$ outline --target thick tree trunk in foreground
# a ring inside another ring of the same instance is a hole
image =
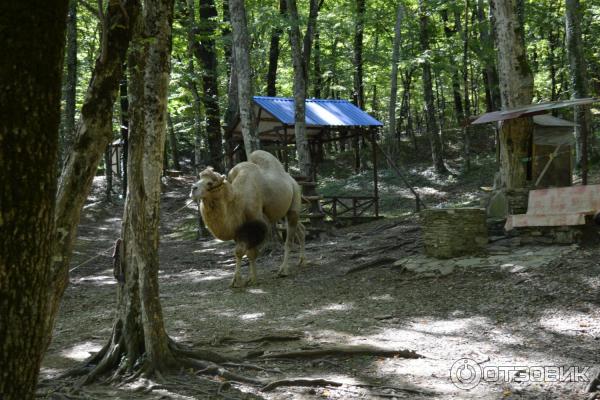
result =
[[[398,85],[398,66],[400,54],[401,35],[401,31],[403,16],[403,5],[399,4],[398,6],[394,31],[394,35],[392,55],[391,77],[390,92],[390,97],[388,111],[388,138],[393,138],[396,133],[396,109]]]
[[[0,188],[0,297],[0,397],[4,400],[26,400],[35,398],[35,388],[50,326],[44,324],[45,312],[55,236],[54,215],[55,204],[64,36],[68,1],[64,0],[39,2],[33,7],[25,2],[3,2],[0,6],[0,46],[6,55],[0,58]]]
[[[120,262],[114,272],[119,283],[117,295],[117,313],[110,342],[90,362],[96,366],[85,380],[89,382],[110,370],[116,370],[115,375],[130,373],[138,368],[150,375],[156,371],[164,371],[176,365],[176,361],[169,347],[169,339],[165,331],[158,290],[159,246],[160,184],[167,127],[167,97],[170,66],[171,32],[173,9],[173,0],[146,0],[143,17],[137,24],[128,63],[131,73],[129,83],[130,104],[129,159],[128,167],[129,187],[123,218],[122,239],[119,250]],[[146,37],[153,37],[154,41],[147,41]]]
[[[98,57],[82,109],[73,147],[66,160],[59,183],[55,219],[58,235],[54,250],[55,261],[52,272],[52,283],[49,287],[50,304],[46,315],[48,327],[52,327],[63,294],[68,284],[68,268],[76,236],[81,210],[90,190],[97,167],[112,136],[112,112],[119,88],[124,63],[131,36],[131,24],[135,23],[139,10],[139,0],[125,0],[121,3],[116,0],[112,0],[104,14],[109,28],[105,37],[108,42],[106,46],[100,45],[107,53]],[[127,14],[123,15],[123,9]]]
[[[526,105],[531,103],[533,91],[533,76],[528,64],[524,46],[523,27],[520,22],[517,11],[517,0],[492,0],[491,5],[495,19],[498,48],[498,67],[502,108],[506,109]],[[500,168],[503,185],[508,189],[523,188],[528,186],[529,175],[529,159],[531,155],[531,147],[533,128],[531,118],[520,118],[500,122]]]
[[[423,76],[423,89],[425,104],[428,136],[430,141],[433,163],[436,172],[441,173],[446,173],[447,171],[443,161],[441,136],[436,115],[432,83],[431,65],[428,59],[425,59],[422,64]],[[425,53],[429,53],[429,35],[428,30],[429,18],[426,12],[423,0],[419,0],[419,7],[420,31],[420,40],[421,50]]]
[[[242,134],[247,158],[254,151],[260,148],[260,144],[257,132],[256,121],[256,117],[253,110],[253,89],[249,47],[249,37],[244,0],[230,0],[229,4],[232,28],[233,32],[233,48],[235,61],[234,65],[237,73],[238,99]]]
[[[587,83],[588,85],[586,66],[583,54],[583,48],[581,30],[581,22],[583,15],[583,10],[579,0],[566,0],[566,38],[569,62],[570,78],[572,98],[585,98],[588,94]],[[581,170],[583,184],[587,184],[588,166],[588,141],[590,130],[590,115],[588,106],[578,106],[575,112],[575,122],[580,125],[576,130],[576,161],[577,165]]]
[[[131,117],[129,179],[129,190],[123,218],[123,249],[121,269],[125,271],[126,293],[119,309],[122,321],[138,320],[137,328],[130,332],[124,330],[124,337],[136,335],[143,348],[147,365],[152,369],[163,370],[174,363],[168,344],[168,336],[165,332],[158,290],[159,245],[160,185],[167,126],[166,122],[171,43],[171,29],[173,14],[173,0],[146,0],[143,21],[144,25],[143,36],[138,36],[129,60],[132,66],[131,85]],[[138,303],[140,308],[138,313],[124,314],[120,311],[134,311]],[[155,37],[153,42],[142,41],[144,37]],[[129,362],[138,361],[129,355]]]

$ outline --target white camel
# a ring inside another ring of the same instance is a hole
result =
[[[301,193],[300,186],[285,170],[277,158],[265,151],[257,150],[250,154],[248,161],[237,164],[226,177],[209,167],[200,173],[199,180],[192,187],[190,197],[196,201],[201,201],[201,214],[207,227],[216,238],[223,240],[232,240],[236,241],[235,254],[236,261],[235,272],[230,287],[239,287],[256,283],[256,260],[260,244],[265,240],[270,226],[285,217],[287,227],[283,261],[278,272],[281,277],[289,274],[289,265],[290,252],[295,237],[298,241],[300,249],[299,265],[305,264],[304,242],[305,238],[305,229],[299,220],[301,201]],[[241,276],[241,260],[245,254],[249,260],[249,279],[244,283]]]

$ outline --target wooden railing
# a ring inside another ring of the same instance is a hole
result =
[[[366,216],[372,216],[379,217],[378,213],[377,198],[370,196],[325,196],[322,201],[321,204],[323,212],[334,220],[340,217],[350,217],[354,218]]]

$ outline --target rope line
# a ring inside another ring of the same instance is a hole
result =
[[[69,270],[69,273],[87,264],[97,258],[103,255],[114,248],[114,245],[111,245],[110,247],[104,250],[103,250],[95,255],[74,267]]]
[[[69,270],[69,274],[75,270],[83,266],[100,257],[106,253],[114,248],[114,245],[111,245],[110,247],[104,250],[102,250],[93,256],[87,259]],[[174,211],[170,213],[166,213],[167,216],[175,214],[179,212],[187,207],[195,201],[191,199],[185,204],[185,205],[175,211]]]

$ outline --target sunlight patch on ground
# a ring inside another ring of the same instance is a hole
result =
[[[389,294],[382,294],[384,295],[372,296],[370,298],[371,300],[380,301],[393,301],[394,298]]]
[[[66,349],[61,352],[61,355],[67,358],[72,359],[78,361],[82,361],[88,358],[91,354],[99,351],[102,347],[100,344],[88,341],[87,341]]]
[[[323,314],[328,312],[335,311],[347,311],[353,309],[354,305],[351,303],[332,303],[317,309],[308,310],[297,317],[300,318],[304,318],[308,316],[314,316]]]
[[[73,279],[72,284],[80,284],[91,283],[98,286],[115,285],[116,283],[114,276],[110,275],[99,275],[95,276],[90,276]]]
[[[254,294],[267,294],[267,292],[262,289],[254,288],[253,288],[245,290],[249,293]]]
[[[185,281],[189,283],[195,283],[205,281],[209,281],[218,280],[222,279],[231,275],[230,271],[216,270],[207,271],[205,270],[187,270],[189,271],[174,273],[176,274],[167,274],[161,275],[161,278],[165,279],[173,279]]]
[[[261,312],[257,313],[249,313],[240,315],[239,318],[246,321],[250,321],[257,320],[264,317],[265,315],[265,313]]]
[[[411,324],[410,326],[413,330],[424,333],[445,334],[452,334],[463,333],[486,326],[492,324],[489,319],[482,317],[474,317],[472,318],[460,318],[448,320],[441,320],[421,319],[417,322]]]
[[[216,248],[208,247],[210,248],[206,248],[193,251],[193,253],[196,253],[200,254],[205,253],[209,253],[216,252]]]
[[[40,376],[44,379],[48,379],[56,376],[64,372],[64,370],[63,369],[53,368],[48,368],[42,367],[40,370]]]
[[[592,318],[592,316],[588,314],[580,312],[562,312],[558,316],[555,311],[552,312],[548,311],[540,319],[540,326],[548,330],[565,335],[574,336],[584,333],[588,333],[600,332],[600,324]]]

